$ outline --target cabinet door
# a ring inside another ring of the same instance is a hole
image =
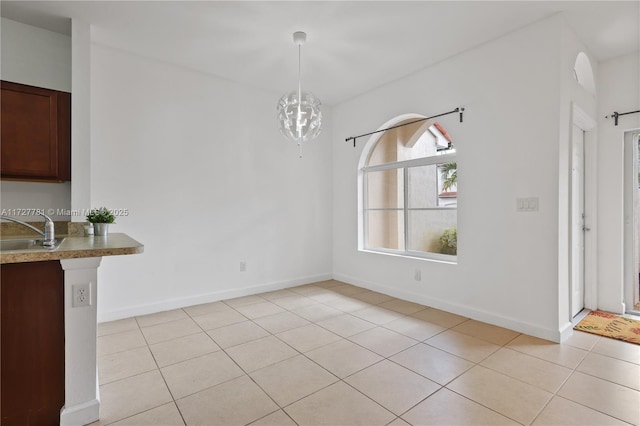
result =
[[[56,181],[69,180],[70,148],[70,95],[66,93],[3,81],[1,99],[1,135],[2,139],[0,164],[2,178],[19,178]]]
[[[0,423],[4,426],[20,426],[59,425],[60,410],[63,406],[65,393],[64,380],[65,363],[64,346],[64,274],[59,261],[6,264],[0,265]]]

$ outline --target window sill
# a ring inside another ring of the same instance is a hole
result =
[[[359,252],[383,255],[404,258],[420,260],[444,264],[457,265],[457,256],[432,253],[428,253],[420,254],[416,252],[408,252],[410,253],[389,251],[366,249],[358,249]]]

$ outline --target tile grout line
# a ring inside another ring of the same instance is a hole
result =
[[[187,424],[181,411],[178,406],[174,396],[159,365],[155,355],[151,349],[151,347],[146,337],[142,331],[142,327],[140,327],[142,335],[145,340],[147,347],[153,358],[157,368],[158,373],[159,373],[170,396],[175,407],[179,414],[182,421],[185,425]],[[190,316],[182,309],[180,310],[183,312],[190,318]],[[136,316],[136,322],[138,323],[139,327],[140,325]]]
[[[422,343],[427,345],[435,349],[440,350],[451,355],[472,363],[475,365],[463,371],[447,382],[446,384],[442,385],[438,382],[434,382],[441,386],[439,389],[426,397],[404,412],[400,417],[404,421],[408,423],[408,421],[401,417],[425,401],[438,392],[442,391],[444,389],[457,395],[473,403],[481,406],[501,416],[509,419],[521,425],[521,423],[505,414],[499,412],[494,409],[483,404],[457,392],[447,386],[473,368],[479,366],[481,366],[480,363],[487,359],[498,351],[503,348],[510,342],[517,338],[517,335],[515,337],[502,345],[495,345],[500,347],[481,360],[477,362],[462,357],[456,354],[451,353],[443,349],[432,346],[425,342],[431,338],[426,339]],[[457,325],[440,331],[439,335],[458,326]],[[432,380],[424,376],[422,376],[430,380]],[[391,360],[389,361],[393,362],[395,361]],[[485,341],[487,340],[479,339]],[[417,374],[421,374],[416,372],[415,372]]]
[[[279,405],[272,399],[270,395],[263,390],[253,379],[226,351],[226,350],[216,343],[214,339],[207,333],[207,330],[203,329],[201,325],[195,321],[191,315],[185,312],[188,316],[205,335],[215,344],[220,348],[220,349],[244,374],[246,376],[255,384],[273,401],[275,405],[279,407]],[[187,423],[182,412],[178,406],[177,401],[172,392],[162,373],[162,371],[156,361],[156,364],[166,386],[172,398],[173,402],[176,406],[184,424],[186,425]],[[183,399],[209,389],[211,389],[239,378],[243,376],[237,376],[216,384],[197,391],[187,395],[185,395],[178,399]],[[200,356],[177,362],[170,365],[175,365],[180,363],[208,355],[211,353],[209,353]],[[226,306],[233,310],[237,312],[233,307],[228,305],[225,303]],[[245,317],[247,321],[253,322],[250,318]],[[272,411],[274,412],[269,413],[263,417],[272,414],[278,410]],[[238,312],[239,314],[244,316],[242,313]],[[256,419],[251,422],[259,420],[260,419]],[[176,339],[171,339],[167,341],[175,340]],[[195,315],[198,316],[203,316],[201,315]],[[177,337],[177,339],[181,337]],[[218,351],[214,351],[213,353]],[[155,355],[154,358],[155,361]]]
[[[588,350],[569,345],[571,348],[583,350],[585,354],[577,364],[575,367],[571,368],[571,372],[567,377],[560,385],[555,392],[552,393],[552,397],[548,400],[535,416],[531,423],[532,425],[542,413],[544,410],[556,397],[564,399],[576,404],[604,415],[621,421],[627,423],[624,420],[607,413],[601,411],[593,407],[588,406],[574,400],[558,394],[576,372],[590,376],[616,385],[623,386],[617,383],[578,371],[578,369],[590,354],[597,343],[603,337],[601,337]],[[559,366],[561,364],[552,363]],[[548,360],[542,360],[549,362]],[[570,367],[562,366],[568,368]]]
[[[284,310],[281,313],[287,312],[292,314],[309,322],[308,324],[279,332],[280,333],[313,324],[339,337],[340,339],[320,346],[303,353],[290,345],[274,333],[267,330],[254,321],[273,315],[277,315],[277,313],[254,318],[249,318],[234,307],[226,303],[226,301],[219,301],[221,302],[231,309],[244,317],[247,321],[263,330],[269,335],[264,337],[274,336],[279,342],[283,343],[294,350],[298,354],[293,356],[261,368],[255,371],[272,366],[290,359],[296,356],[301,355],[332,375],[338,380],[330,384],[285,406],[281,407],[265,390],[256,383],[252,376],[248,373],[227,353],[226,348],[220,347],[212,336],[209,335],[207,331],[222,328],[227,326],[217,327],[207,330],[206,330],[198,323],[193,318],[199,315],[193,316],[186,312],[184,308],[178,308],[181,310],[187,315],[187,318],[191,319],[202,332],[215,344],[219,347],[222,352],[234,362],[243,373],[251,379],[254,384],[260,388],[262,392],[268,396],[275,404],[279,409],[265,415],[251,422],[255,422],[276,412],[282,410],[291,420],[295,422],[284,409],[285,408],[322,390],[337,383],[342,382],[355,390],[360,394],[371,400],[394,415],[396,419],[401,419],[401,416],[405,414],[429,398],[436,393],[441,391],[444,388],[461,396],[466,399],[482,406],[490,410],[508,418],[509,417],[481,404],[478,402],[457,393],[447,387],[450,384],[468,371],[468,369],[458,375],[444,385],[442,385],[423,375],[390,359],[392,357],[402,352],[412,348],[422,343],[429,346],[465,360],[470,361],[465,358],[463,358],[458,355],[430,345],[427,341],[466,322],[470,321],[472,320],[468,318],[461,323],[445,329],[423,340],[419,340],[407,335],[385,327],[388,323],[404,318],[416,318],[411,315],[416,313],[428,310],[434,308],[428,307],[412,314],[407,314],[383,307],[379,306],[382,303],[384,303],[395,300],[404,300],[402,299],[393,298],[390,300],[377,303],[365,302],[352,296],[372,290],[365,290],[361,292],[346,294],[335,292],[347,298],[354,299],[367,304],[368,306],[354,311],[350,310],[343,310],[330,305],[331,300],[325,301],[324,302],[316,300],[304,294],[293,292],[298,296],[313,300],[313,303],[323,305],[334,310],[340,311],[340,314],[325,318],[322,318],[318,320],[310,320],[303,317],[292,311],[295,309],[289,309],[279,305],[273,301],[279,299],[277,298],[271,299],[264,299],[250,303],[241,305],[237,307],[249,306],[253,304],[267,302]],[[385,360],[387,360],[417,375],[437,384],[440,387],[435,391],[399,415],[392,412],[382,405],[346,382],[345,379],[354,375],[361,371],[380,363]],[[351,373],[343,378],[338,377],[330,371],[307,356],[306,353],[310,352],[340,341],[346,341],[379,355],[374,351],[350,340],[350,337],[360,334],[375,328],[380,328],[414,340],[416,341],[416,343],[395,353],[388,356],[382,356],[382,359],[355,372]],[[571,370],[571,372],[567,377],[557,388],[554,392],[550,392],[535,385],[532,385],[517,378],[485,366],[480,364],[492,356],[501,349],[505,348],[513,350],[519,353],[548,363],[566,368],[569,368],[564,365],[533,355],[527,353],[512,347],[506,347],[521,335],[523,334],[519,334],[510,340],[501,345],[494,351],[478,362],[471,362],[476,366],[481,366],[504,376],[533,387],[537,389],[542,390],[551,394],[551,396],[536,414],[532,421],[533,423],[548,406],[553,399],[557,397],[560,398],[564,398],[558,394],[570,379],[574,376],[576,372],[579,372],[593,378],[605,381],[609,383],[624,387],[631,390],[635,390],[634,388],[614,382],[608,379],[604,379],[600,377],[591,374],[578,371],[580,367],[585,361],[588,356],[592,353],[596,354],[619,361],[625,362],[634,365],[638,365],[617,357],[598,353],[593,351],[599,340],[588,349],[583,349],[583,348],[570,345],[566,345],[572,348],[585,351],[585,355],[580,360]],[[340,315],[348,315],[351,317],[359,319],[369,323],[373,326],[371,329],[360,332],[347,337],[342,336],[323,326],[317,323]],[[400,315],[400,318],[381,324],[377,324],[352,314],[356,311],[373,308],[374,307],[380,307],[381,309],[385,309]],[[136,320],[137,329],[142,335],[147,348],[153,357],[156,368],[159,371],[168,390],[173,402],[181,416],[182,420],[186,424],[184,417],[177,406],[177,402],[174,397],[162,373],[155,355],[151,349],[150,345],[146,337],[142,331],[143,327],[141,327],[137,317],[132,317]],[[617,417],[602,412],[592,407],[584,405],[578,402],[568,399],[570,401],[577,404],[611,417],[617,419]],[[463,334],[489,343],[496,344],[494,343],[471,334],[459,332]],[[118,380],[111,382],[112,383],[132,377],[147,373],[154,370],[140,373]],[[236,377],[207,388],[205,389],[209,389],[238,378]],[[138,413],[134,414],[125,418],[131,417],[141,413],[149,411],[158,407],[153,407]],[[169,342],[172,340],[178,339],[186,336],[180,336],[161,342],[156,342],[159,343]],[[173,320],[151,325],[153,326],[165,324],[173,321],[177,321],[181,319]],[[323,287],[319,286],[319,288],[327,291],[331,291],[331,287]],[[144,347],[143,345],[138,348],[130,348],[123,351],[115,352],[114,354],[126,351],[126,350],[137,349]],[[111,333],[101,336],[100,337],[108,336],[121,333]],[[295,297],[292,295],[284,295],[279,298],[286,297]],[[259,339],[253,339],[241,344],[254,341]],[[135,331],[133,330],[124,330],[122,333],[129,331]],[[229,326],[233,325],[238,323],[226,325]],[[200,356],[207,356],[209,353]],[[322,291],[318,291],[317,293],[322,293]],[[310,295],[314,293],[306,293]],[[230,347],[234,347],[239,345],[235,345]],[[211,303],[218,303],[217,302],[209,302]],[[166,404],[162,404],[158,406],[165,405]],[[390,422],[396,421],[394,419]],[[180,363],[185,361],[179,361]],[[201,390],[197,392],[203,391]]]
[[[502,349],[511,349],[525,356],[530,356],[544,362],[547,362],[554,365],[566,368],[568,367],[519,351],[506,346],[523,334],[519,332],[519,334],[501,345],[496,345],[500,347],[477,362],[464,358],[440,348],[429,345],[430,346],[448,353],[452,355],[474,363],[474,366],[461,373],[440,388],[440,390],[444,388],[466,399],[484,407],[504,417],[511,419],[517,423],[521,423],[505,414],[497,411],[492,408],[487,406],[464,395],[459,393],[447,386],[473,368],[478,367],[486,368],[498,374],[526,385],[551,394],[551,396],[536,414],[530,424],[534,422],[537,417],[541,414],[562,387],[569,379],[575,370],[572,371],[554,393],[531,384],[520,379],[481,364],[483,362]],[[461,333],[494,344],[494,343],[466,333]],[[428,395],[422,402],[429,398],[432,395]],[[423,343],[428,345],[427,338]],[[451,330],[457,326],[446,329]],[[446,330],[442,330],[442,334]],[[581,362],[587,357],[585,356]]]
[[[360,394],[364,396],[372,401],[387,411],[398,417],[396,414],[390,411],[385,407],[380,404],[368,396],[352,386],[341,378],[337,376],[333,373],[325,368],[314,360],[310,358],[304,353],[298,350],[283,340],[276,334],[271,333],[269,330],[265,330],[272,336],[298,353],[299,354],[293,356],[261,368],[255,371],[257,371],[273,366],[291,359],[297,356],[301,355],[337,379],[337,380],[315,391],[310,394],[303,396],[296,400],[290,403],[285,406],[280,406],[271,396],[271,395],[258,384],[249,373],[244,370],[229,354],[227,354],[242,371],[265,393],[280,409],[284,411],[286,415],[290,417],[284,408],[291,406],[297,402],[302,400],[323,390],[339,382],[342,382],[355,390]],[[324,329],[334,334],[341,339],[348,340],[348,339],[338,335],[330,330],[328,330],[323,327],[319,325],[314,321],[306,320],[311,322],[309,324],[294,328],[286,331],[289,331],[297,328],[301,328],[312,324]],[[311,350],[315,350],[336,342],[331,342]],[[260,324],[255,323],[254,319],[249,319],[252,323],[260,327]],[[384,356],[381,360],[371,365],[374,365],[387,359]],[[297,314],[285,308],[284,308],[286,312],[290,312],[297,316]],[[327,318],[321,318],[320,320],[329,319]],[[378,325],[374,324],[374,326],[381,327]],[[371,366],[364,367],[363,369],[370,367]],[[322,302],[314,302],[322,304]],[[261,317],[255,318],[256,319],[263,318]],[[419,344],[418,340],[415,344]],[[357,345],[357,343],[353,342],[352,343]],[[362,309],[367,309],[366,307]],[[225,349],[221,348],[223,351]],[[353,372],[350,376],[354,374]],[[329,307],[336,309],[330,306]],[[371,350],[366,348],[364,349]],[[412,345],[412,347],[416,345]],[[344,311],[341,312],[345,313]],[[295,424],[296,423],[294,419]]]
[[[202,330],[220,349],[244,374],[253,383],[273,402],[278,409],[263,416],[256,419],[252,420],[249,424],[253,423],[278,411],[281,410],[290,418],[290,416],[284,410],[273,398],[266,390],[261,387],[247,371],[241,366],[240,367],[239,363],[225,350],[229,348],[224,348],[219,345],[215,341],[200,325],[196,323]],[[229,380],[222,382],[210,387],[200,390],[189,395],[182,397],[185,398],[188,396],[194,395],[199,392],[201,392],[205,390],[214,388],[218,386],[236,379],[243,376],[239,376]],[[251,319],[247,318],[251,323],[261,328],[262,328]],[[260,339],[255,339],[244,343],[248,343]],[[232,306],[227,305],[232,309],[237,312]],[[268,330],[264,330],[272,336],[273,336]],[[293,356],[285,359],[281,361],[293,358]],[[231,347],[239,346],[240,345],[235,345]],[[294,423],[299,424],[295,420]],[[278,363],[276,363],[269,365],[274,365]],[[238,312],[239,313],[244,316],[242,313]],[[183,417],[183,421],[186,423]],[[217,328],[222,328],[221,326]],[[182,417],[182,413],[180,411],[181,415]],[[234,324],[229,324],[232,325]],[[294,349],[296,348],[291,348]]]
[[[158,371],[163,380],[168,392],[171,397],[171,402],[166,402],[156,406],[147,409],[113,421],[109,423],[105,423],[105,426],[121,421],[152,410],[160,407],[167,404],[172,403],[176,406],[184,424],[186,424],[182,415],[177,407],[177,405],[162,373],[160,369],[154,354],[151,350],[148,342],[146,339],[146,337],[142,331],[139,323],[137,317],[132,317],[135,321],[138,328],[142,335],[146,345],[140,347],[146,347],[150,352],[156,366],[156,370],[151,370],[132,375],[124,378],[107,383],[103,385],[99,384],[100,387],[106,385],[118,382],[142,375],[154,371]],[[115,352],[120,353],[125,351]]]
[[[411,314],[406,314],[399,312],[391,310],[390,311],[394,312],[402,316],[401,317],[387,322],[382,324],[377,324],[351,314],[351,312],[343,311],[334,307],[321,302],[317,301],[314,300],[314,303],[322,304],[330,308],[335,309],[341,311],[341,314],[335,316],[339,316],[345,314],[349,315],[355,318],[357,318],[366,322],[368,322],[373,325],[372,329],[378,328],[382,328],[394,333],[396,333],[402,336],[407,337],[417,342],[409,347],[408,347],[401,350],[396,353],[392,354],[388,357],[384,357],[379,361],[373,364],[363,368],[353,373],[346,377],[345,378],[349,377],[357,373],[358,372],[377,364],[385,360],[389,360],[389,361],[393,362],[401,367],[406,369],[413,372],[411,373],[413,373],[417,374],[424,378],[433,382],[432,380],[425,377],[401,365],[400,365],[389,359],[392,356],[394,356],[403,351],[411,348],[418,345],[419,344],[424,342],[424,341],[420,341],[409,336],[407,336],[394,330],[386,329],[384,325],[396,320],[408,317],[414,318],[409,315]],[[275,334],[272,333],[268,330],[264,330],[272,336],[277,338],[280,341],[290,347],[301,355],[306,356],[304,357],[316,364],[324,370],[329,372],[331,374],[339,380],[337,381],[343,381],[343,382],[351,387],[353,387],[346,382],[342,379],[336,376],[332,373],[308,357],[303,353],[299,351],[295,348],[290,345],[285,341],[283,341],[280,337]],[[337,335],[342,340],[346,340],[356,345],[361,347],[366,350],[371,351],[370,349],[362,346],[357,343],[350,340],[346,337],[341,336],[317,324],[317,322],[313,321],[311,321],[302,317],[300,317],[308,321],[310,321],[310,324],[298,327],[295,327],[291,330],[302,327],[307,326],[312,324],[322,328],[332,333]],[[207,332],[209,330],[204,330],[200,324],[195,321],[193,316],[181,308],[181,309],[187,316],[189,318],[194,321],[198,327],[203,332],[215,343],[216,343],[214,339],[209,336]],[[229,305],[225,303],[225,305],[237,312],[241,315],[245,317],[247,320],[261,328],[259,324],[255,323],[254,319],[249,318],[247,317],[232,306]],[[236,364],[247,376],[251,378],[251,380],[255,382],[249,373],[248,373],[238,365],[232,357],[226,352],[224,348],[223,348],[218,345],[223,352],[236,363]],[[182,319],[174,319],[176,320],[165,321],[161,323],[151,325],[153,326],[165,324],[175,321],[184,320]],[[153,352],[149,351],[151,352],[157,367],[162,376],[164,381],[164,375],[162,375],[162,372],[153,354]],[[275,365],[281,362],[283,362],[289,359],[293,358],[293,356],[291,357],[277,362],[261,368],[266,368],[270,366]],[[176,401],[165,379],[165,384],[167,387],[171,395],[174,402],[175,403]],[[361,310],[368,309],[372,307],[376,307],[378,305],[373,305],[367,302],[363,302],[369,304],[370,306],[361,309]],[[447,328],[436,334],[437,335],[445,331],[449,330],[458,325],[458,324],[454,325],[454,326]],[[222,382],[211,387],[205,388],[208,389],[215,387],[219,385],[227,382],[234,379],[231,379],[224,382]],[[263,303],[260,301],[250,303],[241,305],[239,306],[247,306],[252,304],[261,303]],[[286,310],[285,311],[285,312],[289,312],[297,316],[299,316],[297,314],[286,308],[282,308]],[[146,336],[142,333],[148,348],[149,348],[150,351],[150,346],[146,338]],[[177,339],[185,336],[181,336],[173,339],[171,339],[161,342],[156,342],[158,343],[162,343],[173,340]],[[317,348],[311,349],[314,350],[336,342],[331,342],[329,343],[321,346]],[[365,394],[364,394],[360,391],[354,388],[357,391],[369,399],[372,399]],[[432,309],[429,307],[424,307],[426,308],[415,312],[419,312],[424,311],[428,309]],[[322,318],[316,321],[321,321],[327,319],[333,318],[334,316],[328,318]],[[271,396],[263,389],[256,383],[260,388],[266,394],[271,398]],[[140,331],[142,331],[142,327],[140,327],[139,323],[136,317],[136,322],[137,322],[140,329]],[[257,319],[261,318],[266,317],[271,315],[264,315],[266,316],[254,318]],[[435,336],[431,336],[427,339],[425,339],[425,341],[431,338],[436,336],[434,335]],[[299,399],[303,399],[310,395],[305,396]],[[332,384],[338,383],[336,382],[335,382],[331,384],[326,387],[333,385]],[[363,333],[370,330],[367,330],[360,332]],[[182,398],[192,395],[192,394],[188,395],[186,395]],[[466,319],[463,323],[469,320],[470,319]],[[216,328],[221,328],[226,327],[224,326],[222,327],[218,327]],[[386,302],[382,302],[380,303],[385,303],[389,301],[384,301]],[[375,404],[381,405],[375,401],[373,401],[377,403]],[[388,411],[389,410],[384,407],[383,408]],[[441,388],[444,387],[438,384]],[[302,295],[301,295],[301,297],[307,297]],[[280,305],[274,304],[278,307]],[[395,299],[396,298],[389,300],[391,301]],[[385,308],[381,308],[384,309],[390,310],[386,308]],[[357,333],[353,335],[361,334]],[[201,392],[203,390],[201,390],[197,392]],[[259,339],[255,339],[253,341],[257,340]],[[277,403],[275,405],[279,406]],[[265,301],[268,301],[266,298]],[[403,300],[401,299],[396,299],[399,300]],[[274,303],[272,302],[269,301],[270,303]],[[223,303],[226,301],[222,301]],[[278,314],[274,314],[272,315],[276,315]],[[246,342],[244,343],[248,343],[250,342]],[[391,413],[393,414],[395,415],[395,413]],[[396,415],[398,418],[399,416]],[[375,353],[374,350],[373,353]],[[211,302],[214,303],[216,302]],[[207,314],[202,314],[205,315]],[[234,324],[229,324],[232,325]],[[288,331],[290,330],[285,330]],[[381,354],[376,354],[379,355]],[[296,402],[299,400],[295,401]],[[153,407],[156,408],[158,407]],[[183,420],[184,422],[184,417]]]
[[[352,314],[352,312],[342,311],[343,313],[352,317],[360,319],[373,325],[372,328],[352,335],[348,337],[338,336],[345,340],[377,355],[382,357],[382,359],[370,365],[368,365],[342,378],[338,377],[339,381],[350,387],[361,395],[370,400],[385,410],[386,410],[396,417],[390,423],[398,419],[405,421],[401,416],[412,409],[437,392],[444,388],[444,386],[404,366],[399,364],[389,358],[414,347],[439,334],[451,329],[456,326],[449,327],[422,341],[418,340],[394,330],[387,329],[384,325],[397,320],[409,317],[412,318],[410,314],[406,314],[388,309],[401,315],[401,317],[382,324],[377,324],[365,319]],[[439,388],[420,401],[409,408],[399,415],[391,411],[380,403],[358,389],[356,388],[345,380],[346,379],[357,374],[362,371],[372,367],[383,362],[384,361],[388,361],[417,375],[436,384]],[[349,338],[376,328],[381,328],[411,339],[415,341],[416,343],[410,346],[388,356],[384,356],[349,339]],[[338,382],[334,382],[326,387],[299,399],[298,401],[302,400]],[[378,304],[372,304],[368,302],[364,302],[371,306],[361,309],[363,310],[372,307],[379,307]],[[311,323],[333,333],[333,331],[325,328],[315,322]],[[305,353],[301,353],[308,359],[317,364],[314,360],[309,358]],[[319,349],[335,342],[334,342],[321,346],[322,347],[311,349],[314,350]],[[421,312],[431,308],[427,306],[426,308],[415,312]],[[333,306],[327,305],[328,306],[335,309]],[[469,320],[467,318],[463,323]],[[323,366],[318,364],[320,367],[324,368]],[[288,405],[292,405],[296,401]],[[316,302],[324,304],[323,302]],[[396,300],[402,300],[401,298]],[[387,301],[380,303],[386,303]],[[387,309],[386,307],[381,309]]]
[[[584,374],[597,379],[605,381],[612,384],[624,387],[628,389],[634,390],[639,393],[640,397],[640,391],[625,386],[608,380],[579,371],[578,369],[586,359],[588,355],[592,353],[592,349],[595,347],[595,343],[589,350],[585,350],[586,354],[574,368],[573,368],[571,373],[554,394],[552,398],[548,401],[545,407],[550,403],[553,398],[557,397],[562,398],[584,407],[602,414],[609,417],[614,418],[621,421],[626,423],[626,421],[620,418],[608,413],[599,410],[594,407],[587,406],[582,403],[569,398],[558,394],[575,373],[579,373]],[[541,414],[542,410],[541,410],[536,417],[537,418]],[[615,359],[617,358],[609,357]]]

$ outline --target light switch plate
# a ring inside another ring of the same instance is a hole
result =
[[[539,197],[528,197],[526,198],[517,198],[516,203],[516,208],[518,212],[533,212],[539,210]]]

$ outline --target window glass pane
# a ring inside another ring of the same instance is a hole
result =
[[[382,248],[398,250],[404,250],[404,214],[402,210],[375,210],[367,212],[367,248]]]
[[[413,167],[408,169],[408,208],[434,208],[438,206],[438,186],[437,165],[431,165],[429,166]]]
[[[451,161],[452,162],[442,163],[438,165],[438,206],[443,207],[457,207],[457,162]]]
[[[367,186],[367,208],[403,208],[404,204],[404,186],[403,169],[393,169],[393,170],[370,172],[366,172]]]
[[[385,131],[379,138],[367,161],[367,165],[374,165],[395,162],[406,159],[407,151],[410,152],[414,144],[411,141],[412,138],[418,138],[427,126],[423,128],[425,121],[420,123],[412,124]],[[400,125],[418,120],[415,118],[411,118],[400,122],[394,125]],[[418,154],[416,158],[423,155]]]
[[[409,210],[408,215],[408,250],[416,251],[457,255],[457,209],[448,208],[433,210]]]
[[[637,167],[638,183],[638,188],[640,188],[640,135],[637,135],[638,140],[637,141],[638,152],[637,153]]]
[[[366,164],[370,166],[427,157],[445,153],[453,152],[453,141],[442,125],[431,120],[426,120],[385,131],[379,138],[369,156]],[[413,118],[395,124],[400,125],[418,120],[417,118]]]
[[[453,162],[434,165],[408,168],[408,208],[416,208],[456,207],[457,203],[457,164]]]

